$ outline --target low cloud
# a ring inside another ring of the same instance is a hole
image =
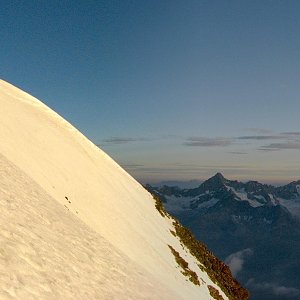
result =
[[[288,142],[278,143],[272,143],[268,145],[263,146],[258,150],[267,151],[285,150],[287,149],[300,149],[300,141],[286,141]]]
[[[255,142],[272,141],[277,139],[278,143],[272,143],[268,145],[262,146],[258,150],[271,151],[286,149],[300,149],[300,139],[299,141],[300,132],[286,132],[275,134],[269,134],[272,133],[268,130],[262,129],[250,129],[256,132],[259,134],[253,135],[249,135],[234,137],[191,137],[187,138],[183,144],[187,146],[204,147],[224,147],[239,143],[244,141]],[[245,152],[241,151],[233,151],[232,154],[246,154]],[[263,133],[270,133],[268,134],[261,134]]]
[[[256,150],[264,152],[270,152],[279,151],[282,149],[270,148],[266,148],[262,147]]]
[[[196,178],[206,179],[221,170],[224,172],[230,172],[237,173],[245,170],[249,171],[249,167],[245,166],[223,165],[211,166],[183,164],[162,164],[159,166],[155,166],[130,163],[121,164],[121,166],[130,172],[134,172],[139,178],[141,174],[155,175],[158,174],[166,176],[164,178],[173,179],[179,176],[182,178],[189,178],[192,176]]]
[[[137,169],[145,166],[141,164],[122,164],[120,165],[124,168],[131,169]]]
[[[231,151],[227,153],[238,155],[242,155],[249,154],[247,152],[237,151]]]
[[[205,147],[222,147],[231,145],[233,142],[234,141],[230,138],[213,138],[195,137],[191,137],[186,139],[186,142],[184,142],[184,145],[188,146]]]
[[[141,138],[123,137],[110,137],[112,138],[104,139],[103,141],[104,143],[109,144],[124,144],[134,142],[142,141],[146,141],[149,140],[145,138]]]
[[[285,137],[280,135],[253,135],[251,136],[241,136],[237,138],[240,140],[268,140],[281,139],[285,139]]]
[[[271,134],[272,132],[271,130],[262,128],[245,128],[246,131],[254,132],[258,134],[262,134],[266,135],[267,134]]]
[[[225,260],[225,262],[229,267],[234,277],[241,271],[246,258],[247,258],[253,254],[253,250],[249,248],[230,254]]]
[[[291,149],[300,149],[300,132],[296,131],[294,132],[283,132],[279,134],[269,135],[261,135],[241,136],[236,138],[239,140],[247,140],[260,141],[275,140],[279,140],[278,142],[260,146],[257,150],[268,152],[273,151],[277,151]]]
[[[295,136],[300,136],[300,132],[296,131],[297,132],[283,132],[280,134],[284,135]]]
[[[277,297],[284,297],[284,299],[299,299],[300,295],[300,290],[297,288],[292,287],[288,287],[281,285],[279,285],[274,283],[270,283],[264,282],[266,283],[257,282],[256,283],[254,279],[250,279],[246,284],[246,287],[258,292],[267,292],[268,294],[272,294]]]

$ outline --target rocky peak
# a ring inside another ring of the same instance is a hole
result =
[[[215,190],[220,188],[224,186],[226,181],[227,181],[222,174],[218,172],[212,177],[205,181],[202,185],[206,190]]]
[[[221,180],[225,180],[225,177],[221,174],[223,173],[218,172],[211,178],[215,178]]]
[[[294,199],[299,197],[300,195],[300,180],[296,181],[294,181],[288,184],[281,187],[277,187],[276,190],[276,194],[281,198],[290,199]]]

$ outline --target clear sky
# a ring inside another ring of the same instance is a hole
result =
[[[117,1],[21,1],[12,0],[0,2],[0,62],[1,78],[31,93],[62,115],[121,164],[137,179],[144,181],[204,179],[220,171],[228,178],[245,180],[252,179],[267,182],[286,182],[300,178],[300,1],[253,0],[243,1],[210,0],[206,1],[121,0]]]

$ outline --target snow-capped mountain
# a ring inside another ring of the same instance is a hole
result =
[[[1,210],[0,227],[0,299],[7,299],[214,299],[248,299],[248,292],[233,279],[227,266],[213,256],[204,245],[194,240],[190,233],[164,211],[158,201],[106,154],[91,142],[66,121],[37,99],[4,81],[0,81],[0,206]]]
[[[214,252],[220,258],[228,263],[236,276],[250,291],[252,299],[300,299],[300,262],[298,256],[300,252],[300,213],[299,180],[282,187],[276,187],[259,183],[255,181],[250,181],[245,183],[226,179],[222,174],[218,173],[216,175],[204,182],[199,187],[192,189],[183,189],[165,186],[157,188],[147,185],[147,189],[161,198],[167,211],[172,214],[194,233],[197,238],[205,242]]]
[[[290,207],[294,204],[293,208],[298,204],[300,209],[300,180],[281,187],[275,187],[271,185],[262,184],[256,181],[249,181],[245,183],[226,179],[221,173],[218,173],[201,184],[199,187],[191,189],[181,189],[176,186],[165,186],[153,188],[148,184],[149,189],[157,192],[161,197],[165,203],[165,207],[172,212],[173,209],[179,210],[184,209],[192,209],[209,207],[218,200],[228,197],[236,201],[244,201],[253,207],[257,207],[269,205],[275,206],[280,204],[290,210],[293,215],[298,213]]]
[[[277,196],[283,199],[288,199],[286,200],[295,199],[300,199],[300,180],[296,181],[294,181],[284,186],[280,187],[279,186],[276,190]]]
[[[276,195],[277,199],[281,205],[285,206],[292,214],[297,216],[300,217],[300,180],[296,181],[294,181],[284,186],[276,188]]]

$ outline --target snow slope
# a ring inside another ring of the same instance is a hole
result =
[[[0,299],[123,299],[211,299],[207,286],[211,285],[218,289],[223,298],[228,299],[224,294],[197,265],[197,261],[170,232],[173,228],[172,221],[161,216],[155,208],[155,204],[150,194],[106,154],[93,144],[71,125],[37,99],[5,82],[0,80],[0,202],[1,206],[0,231]],[[198,286],[189,281],[181,272],[168,246],[175,248],[189,264],[190,269],[196,272],[202,284]]]
[[[24,173],[0,154],[0,205],[1,209],[0,230],[0,299],[51,299],[78,299],[86,297],[90,299],[111,299],[113,294],[118,299],[140,299],[176,297],[151,275],[130,260],[97,233],[87,226],[67,210],[65,210],[38,185]]]

